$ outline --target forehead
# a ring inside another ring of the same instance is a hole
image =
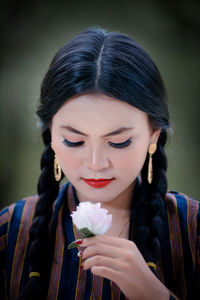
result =
[[[88,126],[93,127],[101,125],[102,126],[119,127],[119,125],[124,126],[138,126],[144,122],[148,122],[148,117],[146,113],[127,103],[123,101],[113,98],[107,96],[102,94],[86,94],[82,95],[76,96],[66,101],[63,105],[58,111],[53,118],[53,122],[60,123],[69,123],[72,125],[78,125],[86,127]]]

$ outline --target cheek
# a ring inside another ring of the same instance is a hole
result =
[[[80,167],[80,157],[76,155],[73,151],[70,151],[66,149],[65,148],[63,152],[63,149],[58,149],[56,153],[57,153],[58,158],[62,169],[65,170],[71,170],[76,169],[79,165]]]
[[[120,156],[118,156],[117,160],[116,158],[113,164],[118,170],[123,170],[124,174],[130,175],[132,174],[134,175],[138,175],[140,172],[142,168],[146,158],[147,152],[147,145],[143,145],[143,147],[134,147],[129,151]]]
[[[76,169],[79,164],[79,159],[74,149],[68,148],[68,147],[64,145],[63,140],[62,140],[55,135],[52,135],[52,146],[55,152],[60,166],[65,174],[66,176],[66,171]]]

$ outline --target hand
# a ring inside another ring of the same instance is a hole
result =
[[[101,276],[113,281],[117,284],[126,297],[131,300],[153,300],[158,299],[169,300],[169,291],[153,273],[149,268],[134,242],[121,238],[104,235],[88,238],[83,240],[81,247],[84,247],[82,254],[83,261],[83,269],[85,270],[90,269],[94,275]]]

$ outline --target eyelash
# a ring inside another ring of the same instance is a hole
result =
[[[131,139],[126,140],[125,142],[119,143],[115,143],[109,142],[109,144],[111,147],[119,149],[122,148],[128,147],[131,143],[132,142]],[[64,139],[63,143],[69,147],[76,147],[80,146],[85,142],[80,141],[82,142],[72,142],[68,141],[70,140]]]
[[[115,143],[109,142],[110,145],[115,148],[119,148],[117,149],[128,147],[131,143],[132,142],[131,139],[126,140],[125,142],[119,143]]]

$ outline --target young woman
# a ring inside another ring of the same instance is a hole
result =
[[[1,211],[0,218],[0,273],[1,299],[127,299],[131,300],[176,299],[199,299],[200,261],[199,251],[200,247],[199,203],[180,193],[168,192],[166,174],[167,161],[164,149],[167,137],[167,131],[170,126],[166,95],[161,77],[157,68],[148,54],[134,41],[126,35],[114,32],[107,33],[101,29],[90,29],[82,32],[61,48],[55,56],[43,81],[41,89],[40,105],[37,112],[42,124],[42,135],[45,147],[41,160],[41,175],[38,182],[38,195],[19,201]],[[104,235],[80,240],[70,215],[79,203],[85,201],[98,202],[112,214],[113,219],[111,228]],[[79,257],[77,248],[68,251],[68,245],[76,239],[81,251]],[[65,175],[69,182],[59,187],[59,183]]]

